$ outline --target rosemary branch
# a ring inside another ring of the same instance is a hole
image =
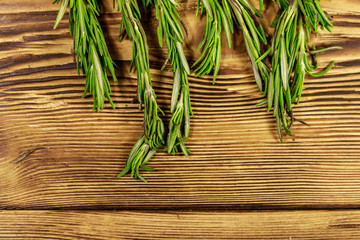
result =
[[[161,146],[165,145],[164,138],[164,126],[163,122],[159,116],[159,113],[164,114],[157,104],[155,91],[152,87],[149,66],[149,56],[146,36],[140,21],[140,12],[136,0],[116,0],[118,5],[118,9],[122,14],[122,19],[120,28],[120,32],[126,32],[126,33],[133,45],[133,56],[130,69],[130,71],[134,65],[137,71],[137,96],[139,103],[139,109],[144,104],[144,133],[133,147],[127,159],[126,166],[123,171],[116,177],[121,177],[131,170],[131,177],[138,178],[146,182],[146,180],[139,174],[139,168],[146,170],[152,170],[152,168],[145,166],[145,165]],[[120,35],[120,42],[124,35]]]
[[[319,0],[294,0],[290,1],[284,0],[277,0],[279,11],[272,25],[276,26],[271,45],[271,56],[272,60],[271,69],[271,74],[269,83],[267,103],[269,112],[273,107],[273,114],[276,118],[278,132],[281,142],[283,130],[288,135],[292,135],[290,129],[294,120],[291,106],[293,102],[299,103],[301,96],[306,73],[311,76],[316,77],[324,76],[333,66],[335,62],[331,62],[322,72],[314,73],[318,68],[316,61],[316,54],[332,49],[341,49],[341,47],[333,47],[325,49],[316,50],[314,46],[312,51],[309,50],[308,43],[311,37],[311,33],[319,33],[319,27],[330,31],[333,26],[327,15],[322,9],[319,4]],[[309,59],[310,58],[314,60],[313,65]]]
[[[162,46],[164,38],[168,49],[167,59],[170,61],[174,75],[173,87],[171,101],[171,112],[172,114],[169,125],[169,130],[167,144],[167,153],[174,153],[178,151],[178,145],[185,156],[187,156],[191,152],[185,147],[184,142],[188,139],[190,126],[190,115],[192,115],[188,78],[188,74],[191,72],[183,50],[182,44],[184,40],[184,35],[181,26],[181,20],[176,8],[179,7],[178,3],[174,0],[154,0],[154,4],[158,21],[157,36],[158,34],[159,45]]]
[[[256,20],[255,16],[262,16],[247,0],[223,0],[228,1],[232,11],[234,15],[235,20],[238,24],[243,32],[243,36],[247,52],[249,56],[252,66],[254,74],[255,79],[259,89],[266,92],[268,84],[269,78],[270,70],[265,61],[265,55],[263,55],[263,51],[262,46],[267,45],[267,40],[266,35],[261,25]],[[265,90],[263,86],[263,85],[265,85]]]
[[[93,109],[98,111],[103,108],[106,97],[113,108],[115,108],[110,96],[111,90],[106,71],[108,69],[111,74],[115,82],[117,79],[115,73],[113,61],[109,53],[103,33],[97,17],[99,14],[99,6],[96,0],[62,0],[60,8],[55,23],[54,28],[55,30],[64,16],[67,7],[69,7],[69,27],[71,35],[74,37],[74,52],[77,56],[76,59],[78,72],[80,75],[80,66],[82,71],[86,76],[85,90],[83,96],[84,98],[88,92],[93,95],[94,103]],[[61,0],[56,0],[52,3],[59,3]]]
[[[200,14],[202,14],[205,8],[206,14],[206,23],[204,36],[197,49],[198,52],[202,47],[202,52],[200,56],[193,65],[192,67],[199,66],[194,70],[195,76],[201,77],[212,72],[213,72],[213,83],[215,83],[220,68],[221,52],[221,41],[222,27],[224,30],[227,42],[229,48],[231,48],[231,35],[233,32],[233,25],[231,13],[227,0],[223,0],[222,5],[216,0],[198,0],[197,4],[196,17],[200,10]]]

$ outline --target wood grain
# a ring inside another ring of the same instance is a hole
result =
[[[111,1],[105,1],[105,13],[101,21],[113,56],[121,68],[118,83],[112,83],[112,96],[117,110],[111,110],[108,103],[101,113],[92,112],[92,97],[81,98],[85,77],[77,75],[72,53],[72,39],[65,19],[56,31],[51,29],[59,7],[46,0],[31,1],[23,0],[10,0],[0,4],[0,209],[7,209],[165,209],[313,209],[358,208],[360,204],[360,97],[359,92],[360,80],[360,11],[357,0],[345,0],[340,3],[333,0],[324,0],[320,2],[333,18],[335,27],[332,33],[323,33],[314,41],[317,46],[341,45],[345,49],[341,51],[333,51],[319,56],[319,63],[323,68],[332,60],[336,60],[336,67],[324,78],[307,78],[301,103],[294,110],[297,118],[308,123],[310,128],[297,122],[293,129],[295,136],[286,138],[284,143],[278,142],[274,118],[263,109],[255,106],[262,98],[256,87],[240,33],[235,34],[233,48],[229,51],[224,44],[222,65],[216,85],[211,85],[210,76],[203,79],[190,77],[192,102],[195,115],[192,119],[191,134],[187,146],[193,153],[189,158],[158,153],[149,164],[158,171],[143,174],[150,182],[145,184],[127,177],[119,179],[114,178],[124,165],[128,153],[142,131],[142,113],[132,101],[136,93],[136,82],[134,73],[128,73],[131,48],[129,41],[117,42],[120,15],[111,10]],[[171,91],[172,72],[158,70],[163,63],[166,50],[158,48],[157,39],[149,37],[153,84],[158,94],[159,101],[169,119],[169,103]],[[203,21],[194,18],[195,1],[182,2],[181,15],[189,31],[186,53],[191,62],[197,58],[194,51],[202,36]],[[143,18],[149,36],[154,36],[155,23],[150,13]],[[18,163],[12,163],[21,155],[37,147],[45,147],[34,152]],[[274,14],[270,6],[264,15]]]
[[[314,240],[327,239],[358,239],[360,232],[360,211],[301,211],[279,212],[245,212],[241,213],[235,212],[178,212],[174,211],[162,213],[148,212],[137,212],[89,211],[83,212],[71,211],[0,211],[0,239],[135,239],[245,239],[278,239],[285,240],[308,239]]]

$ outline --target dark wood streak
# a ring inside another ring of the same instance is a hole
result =
[[[58,53],[56,54],[43,54],[39,55],[31,54],[26,54],[19,56],[12,56],[2,60],[0,60],[0,68],[13,67],[19,65],[17,64],[29,63],[46,60],[56,59],[63,58],[71,56],[70,54]]]
[[[64,88],[75,87],[79,87],[77,86],[83,87],[83,84],[65,84],[63,85],[50,86],[28,87],[22,87],[9,89],[6,91],[23,91],[23,92],[35,90],[44,90],[53,89]],[[79,91],[73,90],[69,91],[63,91],[63,93],[78,93]],[[54,92],[50,93],[47,93],[47,95],[53,95],[61,93],[59,92]],[[82,91],[80,91],[80,92],[84,92]]]
[[[356,67],[360,65],[360,60],[358,59],[350,61],[343,61],[336,64],[337,66],[346,67]]]
[[[0,79],[4,79],[10,77],[14,78],[14,77],[30,75],[36,73],[41,73],[46,71],[61,70],[67,70],[76,68],[76,63],[67,63],[69,64],[40,67],[36,68],[20,69],[16,71],[9,73],[0,74]],[[6,86],[13,85],[19,83],[26,83],[43,82],[56,80],[62,77],[53,76],[55,77],[40,78],[42,79],[35,78],[33,79],[18,80],[14,81],[15,80],[0,82],[0,86]],[[64,75],[63,79],[70,78],[74,79],[75,78],[81,77],[82,76],[77,76],[65,77]]]
[[[18,13],[2,13],[2,17],[1,22],[3,24],[15,24],[23,23],[21,24],[27,23],[25,24],[43,22],[51,20],[51,21],[55,20],[58,13],[57,11],[39,11],[37,12],[25,12],[20,14]],[[68,21],[68,14],[65,14],[64,19]]]
[[[359,23],[346,21],[337,21],[333,24],[337,27],[344,27],[349,28],[356,27],[360,27],[360,21]]]
[[[0,36],[3,37],[7,37],[5,38],[12,37],[17,35],[21,35],[27,33],[32,33],[37,32],[35,33],[50,31],[54,31],[53,28],[53,24],[54,23],[50,22],[46,24],[43,23],[39,25],[43,25],[40,27],[38,27],[23,25],[23,27],[4,27],[0,28],[1,32]],[[68,28],[68,26],[64,24],[60,24],[57,30],[66,29]]]
[[[71,36],[67,33],[63,33],[65,34],[47,34],[31,36],[23,36],[24,42],[33,42],[47,40],[64,39],[71,38],[72,40],[72,36]]]

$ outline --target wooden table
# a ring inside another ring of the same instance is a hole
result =
[[[101,19],[111,52],[122,70],[117,73],[121,81],[112,84],[113,94],[116,110],[112,110],[108,103],[101,113],[92,112],[92,97],[81,98],[85,78],[77,74],[72,52],[72,39],[65,19],[56,31],[51,29],[59,6],[51,4],[51,0],[2,0],[0,5],[0,238],[13,239],[197,239],[360,239],[360,97],[359,93],[360,81],[360,0],[324,0],[320,3],[334,18],[335,27],[332,33],[323,32],[315,41],[318,47],[337,45],[343,46],[345,50],[328,52],[319,56],[319,63],[323,68],[333,59],[337,63],[327,76],[319,78],[307,78],[301,103],[293,109],[296,117],[308,123],[310,127],[297,123],[293,127],[294,137],[286,137],[284,143],[278,142],[274,119],[265,109],[254,106],[262,97],[256,87],[240,33],[236,32],[234,47],[229,51],[224,43],[222,66],[216,85],[211,84],[210,77],[190,79],[192,102],[195,115],[192,119],[191,134],[187,146],[193,153],[189,158],[158,153],[148,164],[158,170],[142,174],[150,183],[142,183],[127,176],[120,179],[114,177],[123,168],[130,149],[142,132],[142,113],[132,101],[136,92],[136,75],[128,72],[131,50],[130,42],[117,43],[121,15],[112,10],[111,1],[105,1],[105,13]],[[171,92],[172,72],[159,70],[167,51],[158,47],[156,37],[149,37],[153,84],[158,94],[159,102],[169,117],[168,106]],[[181,2],[181,15],[189,31],[186,54],[192,62],[197,56],[194,51],[202,36],[203,22],[194,17],[195,1]],[[154,36],[156,22],[149,16],[144,16],[144,23],[149,36]],[[35,148],[40,148],[17,163],[12,162]],[[270,17],[274,10],[270,2],[265,14]]]

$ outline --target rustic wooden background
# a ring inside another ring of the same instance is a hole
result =
[[[297,123],[292,127],[296,137],[287,137],[284,143],[279,143],[273,117],[254,105],[262,98],[256,87],[240,33],[234,35],[234,47],[229,51],[224,43],[222,67],[216,85],[212,86],[210,77],[202,79],[191,77],[190,81],[193,107],[195,115],[192,119],[191,134],[187,146],[194,153],[188,158],[159,153],[148,163],[158,171],[143,174],[150,182],[145,184],[127,177],[119,179],[114,178],[124,165],[128,153],[142,131],[142,114],[132,102],[136,89],[135,74],[128,74],[131,46],[128,41],[117,43],[120,15],[112,10],[111,0],[105,1],[105,13],[101,20],[112,54],[121,68],[118,74],[121,81],[112,84],[113,94],[116,110],[111,110],[108,103],[101,113],[92,112],[92,97],[81,99],[85,77],[77,75],[72,53],[72,39],[69,35],[67,20],[63,21],[57,30],[51,30],[59,7],[48,0],[2,0],[0,6],[0,238],[15,239],[160,239],[196,239],[360,239],[360,233],[360,80],[360,0],[324,0],[320,3],[334,18],[335,27],[332,33],[323,33],[314,41],[319,46],[341,45],[345,50],[328,52],[318,57],[320,66],[324,67],[332,60],[336,61],[335,68],[324,78],[307,78],[301,104],[295,107],[296,117],[308,123],[310,127]],[[149,38],[152,67],[152,79],[161,105],[169,117],[168,105],[171,92],[172,72],[158,70],[163,62],[167,50],[158,48],[153,17],[149,14],[143,18]],[[181,15],[189,31],[186,54],[192,62],[197,56],[194,51],[202,36],[203,21],[194,17],[195,0],[181,2]],[[41,148],[16,164],[12,161],[35,148]],[[270,19],[274,12],[273,3],[269,1],[265,15]]]

